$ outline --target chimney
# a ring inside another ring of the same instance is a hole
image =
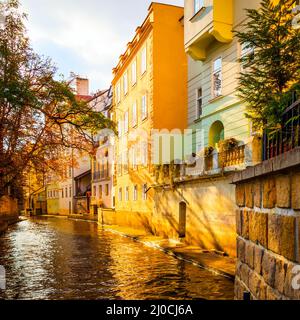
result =
[[[85,96],[89,95],[89,80],[85,78],[76,77],[76,87],[77,95],[80,95]]]

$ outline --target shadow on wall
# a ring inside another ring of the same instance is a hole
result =
[[[4,196],[0,198],[0,220],[3,220],[8,221],[11,219],[13,219],[19,215],[18,203],[17,199],[14,199],[8,196]]]
[[[232,256],[236,256],[236,232],[235,221],[236,215],[235,194],[235,187],[221,179],[218,181],[212,181],[201,184],[188,184],[183,186],[175,192],[171,189],[165,190],[156,190],[154,199],[155,207],[153,212],[116,211],[110,212],[103,211],[105,224],[112,224],[140,229],[144,230],[152,234],[166,238],[175,239],[183,238],[188,245],[198,246],[204,249],[222,251]]]
[[[155,230],[156,234],[166,237],[179,238],[185,233],[185,238],[186,243],[202,247],[204,249],[213,249],[224,252],[234,256],[236,255],[236,242],[235,213],[236,207],[234,202],[234,198],[220,188],[203,188],[207,190],[200,195],[192,187],[190,190],[185,189],[185,197],[182,197],[182,193],[170,191],[161,191],[157,193],[156,202],[156,213],[154,218]],[[181,203],[186,203],[186,221],[182,222],[181,212],[183,204]],[[234,194],[234,187],[230,186],[230,192]],[[181,228],[186,227],[185,232]]]

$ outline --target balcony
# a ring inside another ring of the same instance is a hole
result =
[[[261,137],[256,136],[250,138],[246,144],[242,143],[238,143],[220,151],[213,148],[207,148],[197,155],[193,154],[187,162],[183,164],[168,164],[157,166],[155,170],[156,185],[173,185],[179,182],[208,177],[216,176],[245,169],[246,167],[255,165],[261,162]],[[227,143],[231,141],[233,140],[231,138]]]
[[[110,170],[108,169],[104,169],[106,170],[101,170],[93,173],[93,182],[99,181],[106,180],[110,179]]]
[[[185,42],[186,52],[195,60],[199,60],[203,61],[206,60],[207,53],[206,52],[209,46],[215,41],[222,43],[230,43],[233,39],[233,35],[232,31],[233,27],[233,0],[227,0],[224,6],[224,0],[205,0],[205,7],[201,8],[198,12],[194,13],[194,0],[186,0],[187,4],[185,10]]]

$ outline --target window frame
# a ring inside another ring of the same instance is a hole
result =
[[[136,57],[132,63],[131,68],[131,83],[132,87],[136,85],[137,83],[137,60]]]
[[[124,201],[122,199],[123,191],[121,186],[118,191],[118,199],[120,202]]]
[[[136,127],[138,123],[138,110],[137,101],[135,101],[132,106],[132,127]]]
[[[246,43],[240,43],[239,41],[240,59],[246,58],[244,57],[252,55],[254,56],[255,52],[255,48],[252,46],[247,49],[245,49],[242,47],[246,45]],[[244,65],[242,61],[240,64],[240,66],[241,72],[245,71],[247,69]]]
[[[220,56],[216,58],[212,61],[212,95],[213,99],[215,99],[222,96],[223,86],[223,79],[222,75],[223,69],[223,60],[222,56]],[[220,78],[220,83],[221,81],[219,92],[219,94],[216,94],[215,85],[215,75],[218,74],[219,72]],[[220,68],[216,69],[215,68],[215,63],[219,60],[221,61],[221,65]]]
[[[196,14],[200,11],[205,7],[205,0],[194,0],[194,14]]]
[[[133,201],[138,201],[138,187],[139,186],[135,185],[133,187]]]
[[[129,111],[127,110],[124,114],[124,134],[127,134],[129,131]]]
[[[196,90],[196,120],[200,119],[203,114],[203,89],[202,87],[198,87]],[[201,89],[201,96],[199,96],[199,92]],[[199,102],[201,101],[201,106],[199,106]],[[201,108],[201,112],[199,112],[200,110]]]
[[[146,94],[142,96],[141,101],[141,117],[142,121],[146,119],[147,119],[148,115],[148,107],[147,94]],[[145,113],[143,112],[145,111]],[[144,109],[145,107],[145,110]]]
[[[147,184],[143,184],[143,190],[142,188],[143,192],[143,196],[142,196],[144,201],[148,200],[147,199],[147,192],[146,192],[148,189],[148,185]]]
[[[121,85],[120,80],[116,85],[116,101],[118,105],[121,101]]]
[[[127,95],[129,90],[128,81],[128,71],[125,71],[123,75],[123,88],[124,96],[126,96]]]
[[[103,188],[101,184],[100,184],[98,189],[99,193],[99,197],[102,201],[103,197]]]
[[[129,202],[129,189],[128,185],[125,189],[125,201],[128,202]]]
[[[145,44],[146,45],[142,48],[141,53],[141,76],[142,76],[146,73],[147,69],[147,45]]]

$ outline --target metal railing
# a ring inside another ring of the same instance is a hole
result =
[[[93,173],[93,181],[97,181],[104,180],[110,178],[110,171],[109,169],[105,169],[105,170],[98,171]]]
[[[290,107],[283,113],[281,127],[278,129],[267,129],[264,131],[263,142],[263,160],[265,161],[280,155],[300,146],[300,101],[296,94]]]

